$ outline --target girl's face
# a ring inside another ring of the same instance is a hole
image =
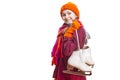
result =
[[[64,10],[62,13],[62,17],[63,21],[67,24],[71,24],[73,20],[75,20],[77,17],[74,12],[73,12],[70,10]]]

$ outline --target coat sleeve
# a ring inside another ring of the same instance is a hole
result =
[[[77,44],[78,46],[77,41],[76,34],[74,31],[73,36],[72,38],[64,37],[63,40],[63,47],[62,51],[63,49],[63,54],[66,56],[70,56],[71,55],[73,51],[78,49],[78,48]],[[84,46],[86,36],[85,31],[83,28],[79,28],[78,30],[78,34],[79,38],[80,48],[83,48]]]
[[[66,56],[70,56],[74,50],[75,50],[77,46],[76,47],[77,44],[74,38],[72,38],[64,37],[63,42],[63,47],[62,51],[63,49],[63,54]]]

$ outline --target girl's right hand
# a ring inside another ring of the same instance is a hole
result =
[[[74,20],[72,24],[65,32],[64,36],[67,37],[71,38],[72,36],[76,29],[77,30],[80,26],[80,22],[79,24],[78,20]]]

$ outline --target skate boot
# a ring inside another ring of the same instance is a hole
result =
[[[94,62],[91,55],[91,50],[89,46],[86,46],[82,51],[82,59],[85,63],[93,68],[94,64]]]
[[[77,51],[74,51],[68,60],[68,63],[67,70],[62,71],[65,73],[76,75],[84,76],[91,75],[91,71],[92,71],[91,67],[90,67],[82,61],[81,56],[81,50]],[[73,71],[70,71],[74,68],[77,68],[79,70],[77,72]]]

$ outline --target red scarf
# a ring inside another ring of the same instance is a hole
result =
[[[62,42],[63,36],[62,31],[65,30],[63,29],[67,27],[64,25],[59,29],[57,37],[57,39],[53,48],[52,53],[52,58],[53,56],[52,61],[52,65],[56,64],[55,65],[58,63],[58,58],[61,57],[62,58],[63,57],[62,50]]]

